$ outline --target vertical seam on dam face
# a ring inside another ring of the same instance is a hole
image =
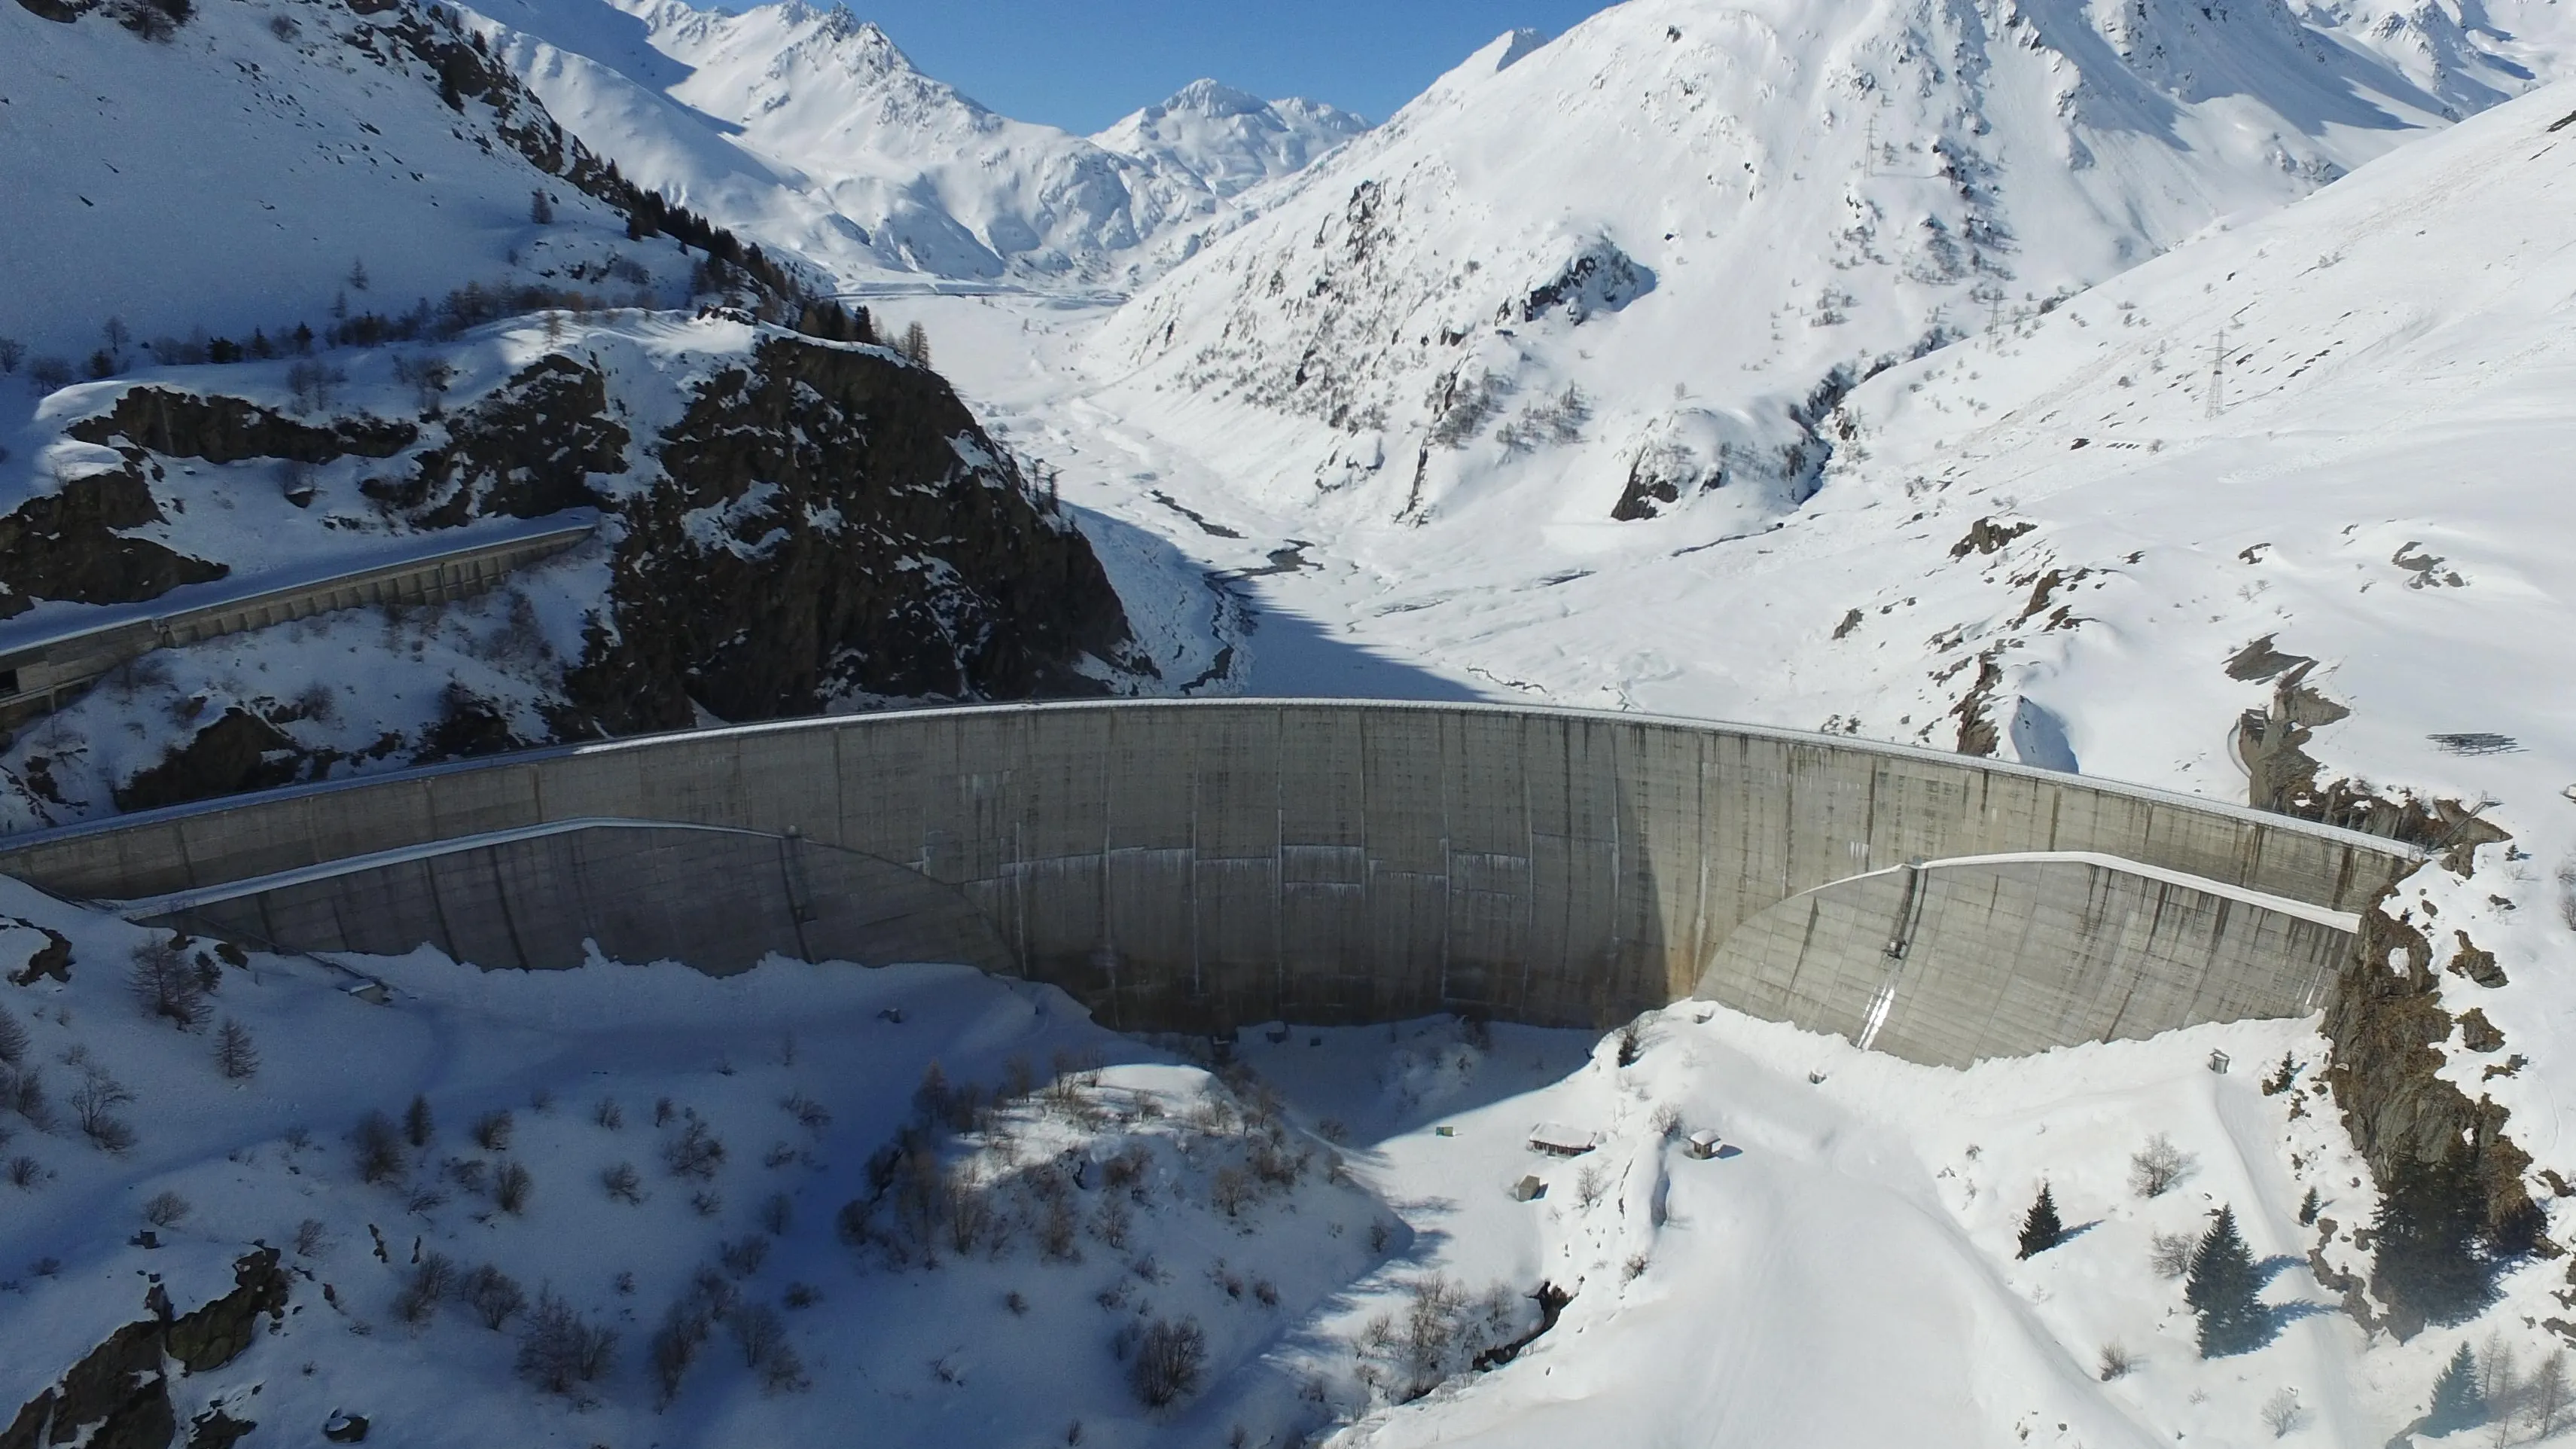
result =
[[[1460,1008],[1543,1025],[1602,1026],[1687,992],[1820,1029],[1869,1032],[1878,1048],[1942,1063],[2156,1031],[2218,1016],[2304,1014],[2348,935],[2331,915],[2412,867],[2420,854],[2371,836],[2000,762],[1772,729],[1549,709],[1332,701],[1159,701],[927,710],[703,731],[554,749],[205,803],[0,841],[0,869],[66,895],[109,898],[215,885],[557,818],[609,816],[818,839],[883,866],[832,870],[800,911],[786,853],[764,871],[691,875],[694,889],[619,916],[629,932],[651,919],[728,959],[774,939],[869,960],[936,942],[999,943],[1000,965],[1063,987],[1122,1029],[1217,1029],[1274,1018],[1368,1022]],[[501,936],[530,965],[615,905],[620,868],[674,880],[679,858],[568,843],[456,864],[482,884],[457,899],[431,864],[287,886],[242,906],[290,948],[295,930],[408,932],[448,948]],[[1866,923],[1879,861],[1926,857],[1891,935]],[[799,930],[780,932],[765,880],[779,880]],[[803,913],[839,924],[807,937]]]

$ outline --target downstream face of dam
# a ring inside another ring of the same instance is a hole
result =
[[[116,901],[133,917],[292,949],[400,952],[427,943],[491,968],[577,966],[589,952],[741,970],[771,951],[812,959],[955,960],[1060,986],[1118,1029],[1217,1030],[1270,1020],[1349,1024],[1449,1012],[1550,1026],[1603,1026],[1691,994],[1925,1062],[1954,1064],[2213,1021],[2309,1012],[2351,949],[2356,913],[2418,857],[2393,842],[2222,805],[1977,759],[1784,731],[1566,710],[1349,702],[1177,701],[928,710],[693,732],[536,752],[123,817],[0,842],[0,870],[62,895]]]

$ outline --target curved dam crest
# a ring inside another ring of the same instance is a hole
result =
[[[1354,1023],[1450,1011],[1542,1025],[1601,1027],[1692,994],[1921,1061],[1951,1065],[2211,1021],[2308,1013],[2353,948],[2353,916],[2421,856],[2399,843],[2246,809],[2003,763],[1829,736],[1727,724],[1501,705],[1218,700],[1019,705],[916,711],[706,730],[567,747],[209,802],[0,840],[0,869],[58,894],[123,902],[136,918],[304,950],[406,951],[425,942],[486,966],[577,966],[590,952],[741,970],[772,951],[811,959],[956,960],[1059,985],[1118,1029],[1215,1030],[1272,1019]]]

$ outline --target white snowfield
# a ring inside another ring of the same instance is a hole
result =
[[[0,226],[0,335],[25,344],[27,365],[53,356],[82,376],[112,317],[131,335],[117,362],[133,366],[143,341],[219,336],[246,343],[257,328],[277,341],[300,323],[322,332],[340,310],[398,315],[468,283],[603,288],[573,279],[619,255],[648,270],[649,285],[666,290],[689,274],[675,250],[626,242],[623,219],[494,139],[494,113],[479,100],[444,106],[435,74],[379,37],[358,48],[379,20],[321,0],[205,3],[167,43],[145,42],[102,14],[65,26],[11,4],[0,11],[0,167],[10,215]],[[531,221],[536,190],[548,192],[554,220]]]
[[[0,1229],[0,1400],[17,1404],[143,1308],[143,1272],[158,1273],[183,1311],[222,1290],[249,1239],[279,1246],[298,1273],[286,1321],[227,1368],[172,1380],[182,1423],[213,1405],[291,1441],[346,1411],[396,1443],[839,1443],[856,1423],[887,1443],[1107,1445],[1458,1443],[1953,1447],[2268,1443],[2257,1409],[2287,1390],[2301,1406],[2298,1444],[2375,1444],[2413,1415],[2452,1334],[2372,1347],[2292,1262],[2265,1268],[2279,1333],[2252,1356],[2200,1361],[2178,1283],[2150,1269],[2151,1234],[2196,1232],[2216,1203],[2234,1206],[2258,1256],[2297,1255],[2308,1238],[2292,1217],[2308,1186],[2345,1222],[2368,1213],[2361,1169],[2310,1086],[2263,1096],[2253,1066],[2322,1051],[2302,1023],[2244,1023],[1947,1072],[1687,1004],[1645,1020],[1629,1067],[1617,1039],[1455,1023],[1246,1031],[1230,1086],[1161,1050],[1098,1030],[1061,994],[947,968],[771,964],[719,981],[670,963],[487,975],[424,953],[354,962],[393,987],[389,1006],[358,1002],[313,961],[257,955],[222,969],[206,1027],[184,1032],[139,1014],[125,963],[152,934],[0,882],[0,911],[71,940],[69,976],[5,991],[56,1099],[101,1073],[131,1093],[132,1149],[100,1152],[64,1117],[42,1132],[11,1115],[3,1157],[31,1162]],[[955,1189],[996,1209],[961,1252],[942,1231],[935,1268],[837,1231],[934,1061],[947,1081],[1004,1097],[982,1127],[932,1134]],[[410,1320],[400,1302],[430,1254],[546,1289],[619,1339],[608,1368],[558,1398],[512,1376],[524,1312],[488,1329],[454,1287]],[[756,1366],[722,1325],[658,1412],[648,1342],[702,1271],[781,1334]],[[1148,1412],[1130,1390],[1123,1335],[1155,1320],[1195,1321],[1208,1350],[1199,1383],[1172,1408]],[[370,1109],[398,1120],[416,1093],[431,1107],[428,1144],[399,1148],[396,1181],[364,1183],[350,1132]],[[1224,1187],[1275,1095],[1292,1182]],[[2192,1158],[2180,1186],[2150,1201],[2127,1190],[2128,1156],[2161,1132]],[[2040,1258],[2015,1259],[2018,1219],[2045,1180],[2075,1235]],[[1541,1281],[1572,1294],[1560,1321],[1505,1367],[1463,1374],[1470,1352],[1534,1330]],[[210,1059],[218,1019],[247,1026],[262,1057],[255,1077],[227,1082]],[[1532,1152],[1530,1124],[1553,1119],[1600,1140],[1576,1159]],[[699,1175],[674,1171],[670,1150],[700,1121],[725,1154]],[[162,1192],[186,1204],[150,1249],[128,1240]],[[1046,1180],[1069,1186],[1070,1240],[1050,1249]],[[0,936],[9,972],[46,943],[32,927]],[[1734,1152],[1706,1161],[1686,1152],[1690,1131],[1720,1130]],[[2104,1383],[2096,1363],[2115,1342],[2138,1366]],[[1426,1320],[1416,1309],[1435,1277],[1459,1291]],[[515,1166],[532,1190],[512,1209],[497,1186]],[[2202,1063],[2217,1048],[2246,1066],[2221,1077]],[[1523,1203],[1511,1187],[1535,1173],[1548,1191]]]
[[[1157,273],[1248,215],[1242,194],[1259,182],[1294,171],[1367,125],[1340,109],[1300,99],[1268,103],[1205,80],[1089,139],[1001,116],[915,68],[885,33],[845,8],[815,9],[791,0],[732,13],[696,8],[679,0],[487,0],[481,29],[559,119],[633,178],[768,246],[789,248],[857,285],[919,275],[1052,287],[1125,288]]]

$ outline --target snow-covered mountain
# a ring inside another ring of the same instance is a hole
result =
[[[83,377],[95,351],[120,364],[156,338],[185,343],[326,328],[349,315],[406,313],[465,285],[587,287],[618,300],[679,301],[690,273],[687,259],[627,241],[625,217],[575,183],[585,160],[517,86],[458,31],[411,9],[283,1],[200,6],[180,25],[161,12],[159,39],[115,23],[131,6],[63,23],[20,5],[0,7],[0,177],[5,177],[10,219],[0,226],[0,333],[22,344],[28,365],[51,358]]]
[[[843,8],[817,10],[791,0],[736,13],[695,8],[681,0],[488,0],[482,32],[557,117],[637,179],[768,245],[788,247],[861,283],[890,273],[1055,286],[1129,287],[1185,257],[1246,214],[1237,197],[1256,182],[1293,171],[1365,125],[1347,113],[1303,100],[1267,104],[1205,81],[1091,139],[1004,117],[915,68],[883,30]]]
[[[1118,403],[1276,505],[1343,522],[1430,519],[1471,510],[1526,526],[1690,512],[1697,538],[1762,526],[1803,500],[1833,442],[1817,429],[1848,387],[1877,368],[2043,308],[2231,216],[2271,210],[2467,109],[2521,89],[2562,50],[2566,27],[2548,7],[2529,7],[2527,34],[2484,12],[2464,29],[2438,8],[2338,19],[2266,0],[2087,7],[2056,0],[1832,0],[1826,4],[1631,0],[1542,45],[1526,34],[1501,38],[1383,126],[1290,183],[1294,195],[1137,299],[1101,334],[1094,369],[1129,381]]]
[[[1192,83],[1161,104],[1140,109],[1091,138],[1097,146],[1150,164],[1175,165],[1200,179],[1215,196],[1230,198],[1258,184],[1298,172],[1325,153],[1370,129],[1367,120],[1328,104],[1297,98],[1268,102],[1207,78]]]

